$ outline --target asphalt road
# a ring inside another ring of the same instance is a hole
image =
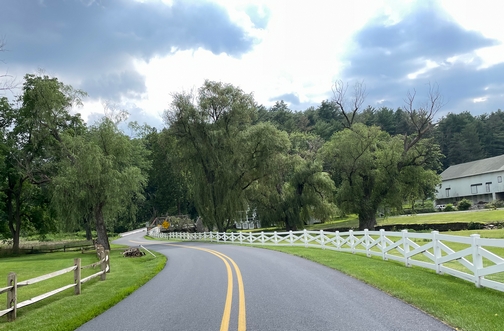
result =
[[[118,331],[133,330],[170,330],[177,331],[244,330],[245,323],[247,330],[273,331],[286,330],[372,330],[376,331],[407,330],[454,330],[419,310],[374,288],[332,269],[301,258],[278,252],[250,247],[203,243],[178,243],[174,245],[142,239],[145,232],[129,235],[115,242],[135,246],[141,243],[146,247],[167,256],[168,260],[166,267],[154,278],[124,300],[101,315],[80,327],[79,331],[96,330]]]

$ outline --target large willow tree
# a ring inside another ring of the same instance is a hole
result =
[[[86,223],[94,220],[94,226],[89,226],[97,230],[97,241],[107,249],[110,249],[107,231],[107,221],[112,221],[125,212],[131,206],[132,198],[141,199],[143,195],[143,189],[147,182],[146,170],[150,167],[146,150],[139,140],[133,140],[118,130],[116,123],[105,117],[101,122],[89,128],[86,134],[74,137],[69,136],[65,137],[68,152],[70,156],[60,163],[60,171],[53,181],[53,201],[61,215],[66,215],[68,222],[80,222],[83,217]],[[134,209],[131,214],[136,214]]]
[[[268,123],[252,124],[257,114],[256,104],[251,94],[247,94],[237,87],[219,82],[206,81],[196,93],[174,93],[170,109],[164,114],[171,131],[177,138],[177,146],[186,166],[191,174],[194,201],[199,215],[203,217],[205,224],[211,228],[216,227],[220,231],[225,231],[237,216],[238,212],[247,208],[247,203],[244,192],[253,184],[268,177],[275,170],[271,167],[276,163],[269,161],[279,153],[285,152],[289,143],[287,135]]]

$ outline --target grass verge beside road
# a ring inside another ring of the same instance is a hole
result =
[[[416,267],[407,268],[402,264],[392,261],[386,261],[373,257],[369,258],[362,255],[337,252],[313,248],[266,246],[265,248],[279,251],[302,257],[335,269],[367,283],[422,310],[459,330],[472,331],[480,331],[501,330],[504,324],[504,293],[485,288],[476,288],[473,284],[448,275],[439,275],[430,270]]]
[[[124,258],[121,253],[127,248],[124,246],[112,245],[110,256],[111,272],[107,274],[106,281],[100,281],[99,277],[82,285],[82,294],[77,296],[73,294],[73,288],[64,291],[52,297],[21,309],[17,311],[18,318],[13,322],[7,322],[6,316],[0,317],[0,331],[7,330],[28,331],[32,330],[43,331],[70,331],[103,312],[123,299],[145,283],[162,270],[166,262],[166,256],[159,255],[155,258],[150,254],[137,258]],[[71,266],[74,258],[81,258],[83,266],[97,261],[96,254],[93,250],[84,254],[76,252],[40,254],[28,255],[0,259],[0,278],[6,279],[9,272],[16,272],[18,276],[18,281],[22,281]],[[73,273],[68,273],[46,281],[18,289],[18,302],[22,301],[62,286],[73,283]],[[1,294],[0,299],[0,310],[5,308],[5,294]],[[90,274],[97,272],[100,269],[90,269]]]

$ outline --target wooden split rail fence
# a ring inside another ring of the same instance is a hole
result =
[[[8,321],[14,321],[16,318],[17,310],[50,297],[56,294],[73,287],[75,296],[81,294],[81,285],[90,280],[99,276],[102,281],[106,279],[106,273],[110,272],[110,268],[109,251],[99,247],[97,250],[99,261],[95,263],[85,266],[81,266],[81,259],[79,258],[74,259],[74,265],[70,267],[63,269],[44,275],[24,281],[18,282],[16,273],[11,272],[7,278],[7,287],[0,288],[0,294],[7,293],[7,309],[3,310],[0,310],[0,317],[6,315],[7,315]],[[22,302],[17,303],[17,296],[18,288],[34,284],[73,271],[74,275],[74,283],[56,289]],[[84,269],[97,267],[99,265],[101,270],[85,278],[81,278],[81,270]]]
[[[395,260],[403,263],[407,266],[417,266],[434,270],[438,274],[445,273],[472,282],[478,287],[486,287],[504,292],[504,239],[494,239],[480,238],[480,234],[474,234],[469,237],[440,234],[437,230],[430,233],[414,233],[403,230],[399,232],[382,230],[378,231],[351,231],[346,232],[312,231],[291,231],[287,232],[257,233],[248,232],[228,233],[207,232],[203,233],[161,233],[156,227],[149,231],[150,236],[168,239],[214,241],[222,243],[269,245],[279,246],[284,245],[292,246],[313,247],[351,253],[362,253],[369,257],[378,256],[385,260]]]

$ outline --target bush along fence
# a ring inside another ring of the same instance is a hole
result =
[[[81,294],[81,285],[86,282],[96,277],[100,276],[102,281],[106,279],[106,273],[110,272],[110,268],[109,251],[99,247],[97,250],[97,255],[100,260],[98,262],[85,266],[81,266],[81,259],[79,258],[74,259],[74,265],[70,267],[63,269],[44,275],[24,281],[20,282],[17,281],[17,275],[11,271],[7,278],[7,287],[0,288],[0,294],[7,293],[7,309],[3,310],[0,310],[0,316],[7,315],[8,321],[13,321],[16,319],[17,309],[19,309],[50,297],[65,290],[73,287],[75,296]],[[17,292],[20,287],[31,285],[73,271],[74,275],[74,283],[56,289],[22,302],[17,303]],[[97,267],[98,266],[102,267],[100,271],[82,279],[81,277],[81,270],[84,269]]]
[[[486,287],[504,292],[504,239],[491,239],[481,238],[477,233],[468,237],[440,234],[437,230],[430,233],[414,233],[404,230],[400,232],[374,231],[351,231],[346,232],[308,231],[298,231],[263,233],[219,233],[215,232],[195,233],[161,233],[156,227],[148,232],[151,237],[195,241],[199,240],[224,243],[268,245],[284,245],[321,248],[344,252],[357,253],[362,253],[369,257],[378,256],[385,260],[393,260],[402,262],[407,266],[417,266],[434,270],[439,274],[448,274],[472,282],[478,287]]]

